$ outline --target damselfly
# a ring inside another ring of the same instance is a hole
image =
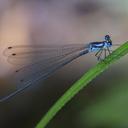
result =
[[[5,49],[4,53],[7,57],[7,61],[12,64],[17,65],[15,66],[19,65],[20,68],[16,69],[14,73],[15,80],[17,83],[16,90],[12,92],[0,99],[0,101],[3,101],[8,99],[11,97],[16,95],[35,83],[36,82],[42,79],[43,80],[47,78],[58,69],[69,63],[79,57],[88,53],[95,52],[96,52],[95,55],[97,58],[97,60],[102,60],[107,57],[106,56],[110,54],[111,52],[110,48],[112,47],[112,43],[111,39],[109,35],[105,35],[105,40],[100,42],[92,42],[88,44],[78,44],[58,45],[51,46],[47,45],[25,45],[9,46],[9,47]]]

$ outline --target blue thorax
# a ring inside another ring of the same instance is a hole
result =
[[[88,52],[93,52],[98,51],[102,49],[106,49],[111,47],[112,46],[112,42],[109,35],[106,35],[105,37],[105,41],[99,42],[92,42],[90,43],[88,48],[90,48],[88,50],[90,51]]]

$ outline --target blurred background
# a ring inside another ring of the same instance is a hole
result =
[[[7,80],[16,67],[7,62],[7,58],[3,54],[5,48],[13,45],[34,44],[51,44],[53,45],[57,43],[61,44],[78,43],[88,44],[89,42],[96,41],[100,41],[104,40],[104,35],[110,34],[114,44],[121,44],[128,40],[128,9],[127,7],[128,1],[126,0],[121,1],[119,0],[51,0],[0,0],[0,92],[2,93],[5,87],[9,90],[12,86],[16,86],[12,82]],[[89,83],[87,87],[81,91],[65,106],[49,124],[46,128],[123,128],[128,128],[128,80],[127,55],[120,60],[115,64],[114,64],[107,70],[90,83]],[[92,67],[97,64],[97,61],[93,54],[89,54],[78,59],[67,65],[55,73],[49,78],[47,80],[38,82],[36,85],[28,89],[23,93],[18,95],[7,101],[0,104],[0,128],[6,128],[10,127],[15,128],[34,128],[40,119],[63,93],[77,80]]]

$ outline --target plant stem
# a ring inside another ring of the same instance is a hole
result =
[[[45,127],[50,121],[66,104],[68,102],[83,88],[91,81],[97,76],[107,69],[109,66],[111,64],[122,57],[126,54],[128,53],[128,42],[125,43],[117,49],[111,54],[102,61],[97,64],[96,66],[91,69],[86,73],[76,82],[60,97],[57,101],[49,110],[40,121],[37,125],[36,128],[45,128]]]

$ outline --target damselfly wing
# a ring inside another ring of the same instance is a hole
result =
[[[5,48],[4,54],[7,58],[7,61],[11,64],[16,65],[14,66],[19,67],[15,70],[10,78],[14,80],[17,86],[15,91],[8,94],[3,98],[0,100],[2,101],[7,99],[13,96],[22,91],[28,87],[35,84],[35,82],[39,81],[40,79],[44,80],[45,79],[58,69],[82,55],[88,53],[88,46],[83,44],[71,44],[67,45],[53,45],[55,46],[47,45],[27,45],[13,46],[9,46],[6,50]]]

